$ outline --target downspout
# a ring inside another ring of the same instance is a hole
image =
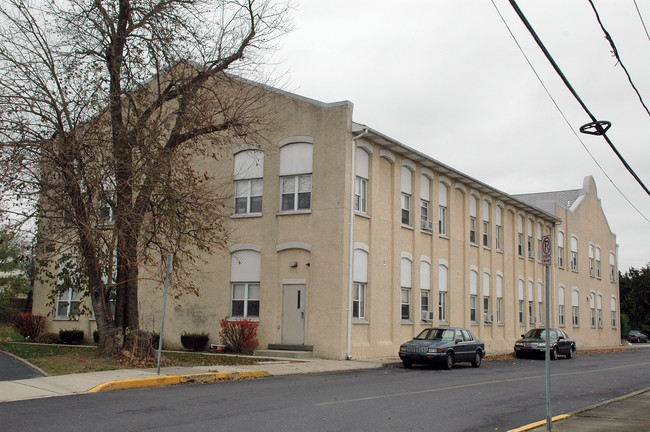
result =
[[[355,158],[356,156],[356,140],[362,137],[368,133],[367,127],[363,132],[352,139],[351,144],[351,177],[350,200],[349,240],[349,257],[348,280],[348,294],[347,317],[347,340],[346,359],[350,360],[352,357],[351,353],[352,313],[353,289],[353,276],[354,254],[354,220],[355,212],[354,208],[355,190],[356,168]]]

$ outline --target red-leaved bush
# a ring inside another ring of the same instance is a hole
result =
[[[30,313],[21,313],[14,323],[14,327],[16,331],[26,338],[28,337],[32,339],[32,340],[37,338],[45,327],[46,317],[42,315],[33,315]]]
[[[258,346],[257,331],[259,323],[248,319],[244,319],[233,321],[222,319],[220,323],[221,327],[219,335],[227,350],[237,353],[250,353]]]

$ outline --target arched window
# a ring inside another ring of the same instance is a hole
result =
[[[470,318],[473,323],[477,322],[477,298],[478,272],[472,269],[470,272]]]
[[[431,270],[431,266],[428,261],[424,259],[420,261],[420,288],[421,310],[421,319],[424,321],[429,321],[433,319],[433,312],[430,312],[430,288]]]
[[[558,287],[558,320],[559,326],[563,327],[565,324],[565,290],[563,286]]]
[[[449,186],[440,180],[439,185],[439,234],[445,236],[448,234],[448,228],[447,224],[448,218],[448,190]]]
[[[281,147],[280,152],[281,211],[288,212],[303,210],[307,210],[311,209],[312,185],[313,145],[305,142],[289,143]]]
[[[577,289],[573,289],[572,292],[572,325],[575,327],[579,326],[579,290]]]
[[[410,309],[411,301],[411,280],[412,262],[409,258],[403,257],[401,259],[401,282],[400,305],[401,320],[406,321],[410,321],[411,319]]]
[[[469,232],[469,239],[470,243],[475,244],[477,243],[477,220],[476,222],[477,214],[477,201],[478,201],[476,196],[470,193],[470,209]]]
[[[366,319],[366,305],[368,276],[368,254],[365,250],[359,249],[354,249],[353,289],[353,303],[352,307],[353,311],[352,317],[356,319]]]
[[[448,286],[448,268],[444,264],[440,264],[438,270],[439,271],[438,276],[439,303],[439,318],[440,322],[447,322],[447,304],[448,296],[447,298]]]
[[[401,223],[404,225],[411,226],[411,208],[412,186],[412,174],[411,170],[408,166],[404,165],[401,168]]]
[[[368,190],[369,174],[370,156],[366,149],[357,146],[355,159],[356,167],[355,192],[355,211],[365,214],[368,214]]]
[[[503,323],[503,277],[499,273],[496,278],[496,319],[498,323]]]
[[[234,158],[235,202],[235,214],[262,214],[263,181],[263,170],[264,156],[262,151],[256,150],[248,150],[237,153]]]

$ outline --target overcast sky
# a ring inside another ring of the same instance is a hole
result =
[[[495,4],[571,126],[567,124],[520,51],[491,0],[413,0],[406,2],[391,0],[301,0],[293,16],[295,30],[282,39],[278,56],[283,62],[280,68],[289,70],[286,89],[304,96],[326,102],[349,100],[354,103],[354,121],[362,123],[498,189],[513,194],[582,188],[584,176],[593,175],[606,217],[619,245],[619,269],[639,268],[650,262],[650,198],[623,166],[602,137],[579,134],[579,127],[591,120],[562,83],[506,0],[495,0]],[[587,0],[521,0],[517,3],[590,111],[599,119],[613,122],[608,136],[647,187],[650,187],[650,119],[616,61]],[[646,104],[650,104],[650,44],[633,0],[595,0],[595,5]],[[636,0],[643,19],[650,27],[650,1]],[[637,212],[615,188],[619,188],[638,210]]]

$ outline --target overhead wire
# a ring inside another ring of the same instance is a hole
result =
[[[601,28],[605,35],[605,39],[607,39],[612,49],[613,54],[622,68],[626,75],[630,84],[634,90],[637,95],[640,102],[650,117],[650,111],[643,100],[643,99],[632,79],[626,67],[622,61],[619,55],[618,50],[609,32],[605,28],[602,22],[599,14],[592,0],[588,0],[596,16],[596,18]]]
[[[650,223],[650,219],[641,212],[630,200],[607,173],[587,147],[570,122],[546,86],[530,60],[523,49],[510,27],[493,0],[491,0],[492,4],[518,48],[539,82],[554,105],[568,126],[571,131],[575,136],[596,165],[619,193],[637,212],[640,216]]]
[[[650,42],[650,35],[646,26],[643,18],[638,7],[636,0],[634,0],[635,7],[638,15],[640,19],[644,29],[646,36]]]
[[[549,61],[566,86],[576,99],[590,118],[598,131],[597,134],[603,137],[628,171],[645,191],[650,197],[650,191],[641,180],[620,153],[606,134],[604,129],[599,125],[604,122],[599,122],[596,118],[590,111],[574,89],[545,46],[517,4],[515,0],[509,0],[511,5],[535,41]]]

